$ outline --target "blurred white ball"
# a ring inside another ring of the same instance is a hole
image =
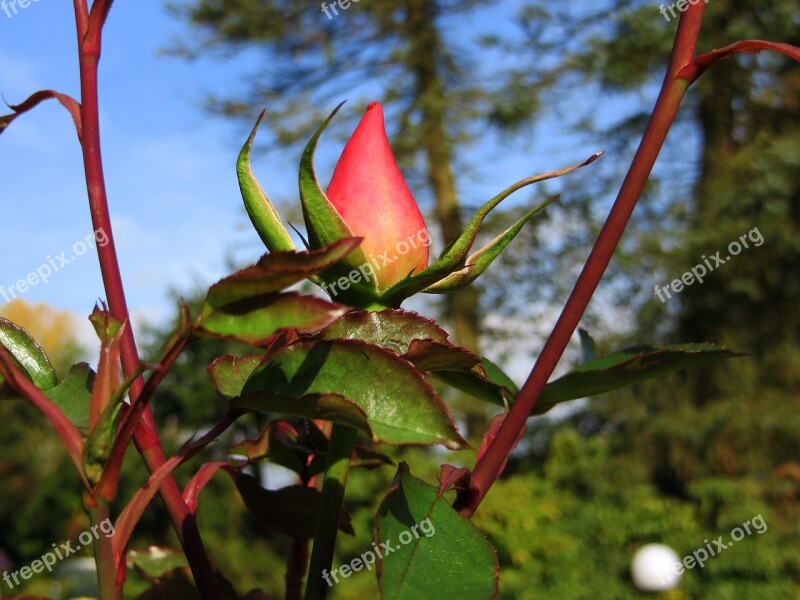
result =
[[[665,591],[676,587],[681,577],[676,571],[675,565],[681,560],[674,550],[664,544],[649,544],[640,548],[634,555],[631,566],[631,573],[633,581],[638,589],[651,592]]]

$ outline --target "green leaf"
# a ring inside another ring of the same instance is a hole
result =
[[[270,356],[255,371],[243,389],[243,396],[233,402],[233,406],[269,410],[265,404],[273,395],[300,400],[310,394],[328,395],[339,394],[362,409],[367,417],[374,441],[392,444],[442,444],[451,449],[459,448],[467,444],[456,430],[444,404],[434,390],[410,364],[390,351],[359,340],[331,340],[327,341],[303,341],[282,348]],[[304,414],[300,416],[344,422],[340,419]]]
[[[448,340],[448,333],[432,320],[411,311],[396,309],[388,309],[380,311],[351,311],[315,336],[320,339],[357,339],[389,349],[415,365],[418,370],[469,370],[480,362],[480,358],[466,349],[451,344]]]
[[[383,549],[377,572],[383,600],[440,600],[446,598],[457,598],[461,600],[489,600],[497,597],[499,586],[499,566],[496,552],[483,534],[470,522],[453,509],[437,489],[412,476],[407,465],[401,462],[392,488],[382,502],[376,515],[375,546]]]
[[[519,391],[515,383],[494,363],[483,356],[481,363],[483,374],[473,369],[469,371],[438,371],[434,373],[435,378],[440,380],[467,394],[484,401],[504,407],[513,402]]]
[[[291,286],[340,262],[360,244],[360,238],[349,238],[339,240],[319,250],[305,251],[274,252],[264,255],[256,264],[241,270],[212,285],[208,293],[202,314],[227,305],[280,292]]]
[[[263,355],[251,355],[240,357],[236,357],[232,355],[225,355],[214,360],[208,369],[218,393],[223,399],[231,399],[239,396],[247,380],[263,359]]]
[[[347,311],[347,307],[315,297],[293,293],[278,293],[282,290],[338,263],[360,243],[359,239],[350,238],[341,240],[322,249],[314,251],[273,252],[262,257],[257,264],[242,270],[218,282],[210,288],[198,321],[198,332],[214,336],[231,338],[257,345],[276,333],[290,329],[306,332],[316,331],[331,323]]]
[[[71,367],[67,375],[60,384],[44,393],[78,429],[84,435],[88,434],[89,414],[91,397],[95,376],[94,372],[87,363],[79,363]]]
[[[231,473],[237,488],[248,509],[260,525],[269,531],[282,534],[299,539],[313,539],[315,532],[317,515],[320,507],[321,493],[314,488],[291,486],[275,491],[265,489],[250,475],[238,473]],[[340,516],[339,529],[349,534],[354,535],[349,515],[343,510]]]
[[[240,153],[237,162],[236,168],[239,184],[246,210],[255,229],[268,249],[272,251],[291,251],[295,249],[289,233],[283,225],[279,214],[264,192],[252,171],[250,158],[254,139],[257,131],[266,111],[262,111]]]
[[[534,216],[559,197],[555,196],[526,213],[523,217],[488,244],[467,258],[465,266],[422,290],[426,293],[448,293],[469,285],[482,274],[516,236],[525,224]]]
[[[658,347],[648,346],[638,346],[616,352],[601,358],[590,361],[574,369],[562,377],[546,385],[531,414],[536,415],[544,414],[558,403],[600,394],[631,385],[662,375],[702,364],[708,361],[743,356],[743,354],[713,344],[682,344]]]
[[[57,382],[56,373],[43,349],[23,328],[4,318],[0,317],[0,343],[15,360],[18,366],[40,390],[46,391],[56,386]],[[5,385],[4,379],[0,375],[0,396],[9,395],[17,395]]]
[[[321,135],[343,104],[341,103],[311,137],[301,157],[299,173],[299,186],[304,218],[312,247],[325,246],[343,238],[352,238],[353,234],[320,186],[314,167],[314,154]],[[338,269],[332,269],[332,275],[344,274],[363,265],[369,264],[365,252],[359,248],[353,251]],[[370,278],[368,282],[360,286],[371,290],[373,294],[377,294],[377,283],[375,278]]]
[[[403,358],[411,362],[419,371],[468,371],[475,370],[479,376],[484,376],[484,372],[481,366],[481,358],[477,355],[466,349],[448,343],[444,343],[427,340],[413,340]]]
[[[399,355],[405,354],[413,340],[433,340],[439,342],[447,342],[448,334],[432,320],[422,316],[415,312],[397,309],[389,309],[380,311],[351,311],[319,333],[318,337],[325,340],[340,339],[357,339],[389,349]]]
[[[316,297],[291,293],[266,295],[207,310],[202,318],[202,324],[199,331],[217,337],[229,338],[256,345],[264,343],[275,333],[291,329],[301,332],[309,332],[316,331],[331,323],[348,310],[346,306],[330,302]]]

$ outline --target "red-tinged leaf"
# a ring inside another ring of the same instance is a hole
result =
[[[232,472],[231,474],[243,500],[248,509],[262,527],[271,532],[283,534],[296,539],[313,539],[316,527],[316,519],[320,507],[321,493],[312,487],[292,486],[275,491],[263,489],[256,479],[249,475]],[[354,535],[349,515],[343,510],[340,517],[339,528],[343,532]]]
[[[219,337],[229,337],[256,345],[267,343],[273,335],[282,331],[293,329],[303,332],[319,331],[346,312],[347,307],[311,296],[279,292],[338,263],[358,246],[360,240],[352,238],[339,240],[319,250],[305,251],[274,252],[264,256],[257,264],[237,272],[215,284],[210,288],[198,321],[198,331]]]
[[[468,371],[449,371],[445,370],[433,372],[434,377],[459,390],[476,398],[504,407],[512,403],[519,391],[515,383],[494,363],[483,356],[480,365]]]
[[[245,440],[236,444],[227,450],[228,454],[245,456],[250,461],[268,458],[271,450],[277,444],[286,447],[298,445],[300,435],[295,426],[286,420],[278,419],[267,424],[257,438]]]
[[[407,465],[401,462],[392,488],[381,503],[375,521],[374,545],[383,549],[383,555],[379,560],[377,573],[382,599],[387,600],[418,600],[422,598],[432,598],[468,600],[491,600],[497,597],[499,590],[499,567],[496,552],[483,534],[468,520],[455,511],[437,489],[412,476]],[[386,544],[393,549],[390,554]]]
[[[686,80],[691,83],[697,80],[705,71],[718,62],[731,57],[738,53],[751,53],[772,50],[785,54],[796,61],[800,61],[800,47],[789,44],[755,40],[744,40],[696,57],[678,73],[678,77]]]
[[[236,407],[268,411],[272,410],[265,403],[272,395],[300,399],[309,394],[339,394],[362,409],[367,417],[374,441],[392,444],[442,444],[451,449],[459,448],[467,444],[456,430],[445,405],[431,386],[427,384],[410,363],[388,350],[359,340],[336,340],[326,341],[303,341],[280,349],[257,368],[243,390],[243,396],[232,403]],[[305,417],[343,422],[336,415],[318,416],[311,414],[301,414]]]
[[[220,469],[224,469],[231,470],[229,462],[216,462],[203,464],[197,472],[187,484],[184,489],[183,494],[183,498],[189,510],[192,514],[196,513],[197,505],[200,493]]]
[[[448,340],[448,334],[434,321],[411,311],[396,309],[389,309],[381,311],[351,311],[318,334],[318,339],[357,339],[389,349],[413,363],[420,370],[469,370],[480,362],[480,358],[467,350],[451,344]]]
[[[436,322],[420,315],[416,312],[398,309],[388,309],[380,311],[351,311],[319,333],[319,339],[357,339],[389,349],[399,355],[405,354],[413,340],[430,340],[447,344],[448,334]]]
[[[416,368],[422,371],[471,371],[484,378],[487,376],[481,364],[481,358],[477,355],[466,349],[448,343],[444,343],[427,340],[413,340],[403,358],[414,364]]]
[[[446,492],[454,489],[460,492],[468,490],[471,482],[471,470],[466,467],[459,468],[449,464],[445,464],[440,466],[440,472],[438,477],[440,484],[438,490],[438,496],[442,496]]]
[[[208,368],[218,394],[225,400],[239,396],[247,380],[262,360],[263,355],[249,355],[241,357],[236,357],[232,355],[225,355],[214,360]]]
[[[217,307],[206,306],[200,323],[199,332],[218,337],[234,339],[255,345],[259,345],[268,341],[276,333],[291,329],[301,332],[313,332],[321,329],[333,322],[349,309],[345,306],[327,301],[320,298],[294,293],[283,293],[260,296]]]
[[[110,449],[106,452],[101,442],[96,448],[95,456],[99,459],[108,456],[102,468],[101,478],[97,488],[98,496],[110,501],[116,497],[116,490],[123,461],[131,439],[153,395],[165,376],[186,347],[191,330],[189,308],[182,300],[179,307],[180,313],[179,326],[166,343],[159,364],[152,366],[153,372],[138,395],[132,399],[131,406],[124,406],[123,417],[117,425],[106,421],[107,427],[104,434],[107,440],[114,439]],[[137,368],[116,391],[112,403],[121,402],[128,388],[146,369],[140,364]]]
[[[185,459],[180,455],[176,455],[167,460],[163,465],[151,474],[147,481],[134,495],[120,514],[115,525],[115,535],[111,538],[112,550],[115,558],[117,573],[123,572],[126,552],[125,550],[135,527],[148,505],[158,492],[160,485]]]
[[[476,459],[479,462],[496,436],[508,413],[502,413],[495,416],[491,421],[489,427],[482,437],[482,441]],[[522,426],[512,447],[512,451],[524,436],[526,432],[526,427]],[[507,463],[508,457],[507,455],[501,466],[498,476],[503,472]]]
[[[109,405],[112,396],[120,384],[120,344],[126,325],[113,317],[106,311],[96,305],[90,319],[101,341],[100,353],[97,372],[92,390],[89,417],[89,432],[93,431],[101,415]]]
[[[360,240],[356,238],[346,238],[337,241],[320,250],[302,251],[274,252],[265,255],[254,265],[238,271],[210,287],[203,312],[242,301],[279,292],[338,263],[358,247]]]
[[[42,90],[33,94],[23,102],[17,105],[8,105],[15,113],[0,117],[0,134],[19,116],[29,111],[42,102],[49,99],[55,99],[63,105],[68,111],[72,117],[75,125],[79,140],[82,140],[82,121],[79,103],[72,97],[52,90]]]
[[[218,435],[233,423],[241,413],[230,412],[207,433],[197,440],[191,440],[185,444],[176,455],[170,458],[159,468],[151,474],[145,484],[137,491],[118,517],[112,542],[112,547],[118,572],[124,565],[125,549],[135,527],[149,503],[157,493],[162,482],[177,468],[182,464],[193,457],[201,450],[216,439]]]

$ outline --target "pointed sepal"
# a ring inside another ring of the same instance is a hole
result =
[[[451,273],[444,278],[423,290],[426,293],[448,293],[459,289],[468,285],[480,276],[501,253],[516,236],[522,228],[531,218],[557,199],[556,195],[540,205],[529,211],[513,225],[467,259],[464,267]]]
[[[264,243],[270,251],[291,251],[296,249],[290,235],[284,226],[277,211],[266,195],[253,173],[250,159],[254,138],[265,113],[263,110],[255,124],[238,157],[236,169],[240,188],[246,210],[255,229]]]

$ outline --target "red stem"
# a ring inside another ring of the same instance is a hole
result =
[[[96,0],[92,7],[92,14],[87,17],[85,1],[74,0],[78,32],[81,88],[81,111],[83,130],[82,148],[91,216],[95,230],[104,230],[109,242],[97,249],[102,276],[111,314],[122,322],[128,319],[128,309],[118,263],[108,207],[102,161],[99,124],[98,67],[101,51],[102,26],[111,4],[110,0]],[[211,563],[206,553],[194,518],[189,511],[173,478],[169,477],[161,485],[160,492],[165,503],[199,589],[204,598],[217,599],[221,596]],[[148,406],[134,435],[134,441],[151,473],[164,464],[165,458],[158,436],[152,412]],[[140,364],[132,327],[126,327],[121,344],[121,361],[126,377],[135,372]],[[130,398],[135,402],[143,387],[142,379],[138,377],[130,389]]]
[[[607,219],[561,314],[510,411],[481,460],[477,464],[471,478],[472,494],[457,501],[456,508],[467,518],[472,516],[499,473],[541,392],[560,359],[576,328],[609,263],[645,185],[672,124],[689,83],[677,77],[680,70],[692,61],[703,15],[705,3],[694,4],[681,16],[668,68],[655,107],[629,170]]]
[[[285,578],[286,582],[286,592],[285,596],[286,600],[302,600],[302,595],[303,581],[305,576],[308,563],[308,555],[309,541],[304,539],[291,539],[289,542],[289,550],[287,558],[287,570]]]

